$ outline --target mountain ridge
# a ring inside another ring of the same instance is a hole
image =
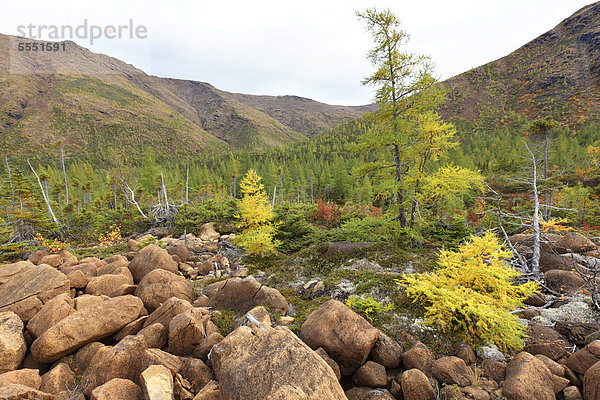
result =
[[[259,148],[290,143],[316,134],[359,116],[373,109],[373,105],[361,106],[335,106],[296,96],[261,96],[226,92],[204,82],[152,76],[116,58],[93,52],[70,41],[65,42],[65,51],[47,52],[18,52],[18,43],[41,43],[39,41],[0,34],[0,75],[0,146],[5,151],[20,152],[27,147],[44,147],[54,142],[62,142],[72,149],[74,154],[83,155],[90,149],[94,156],[105,147],[141,156],[144,147],[152,147],[162,154],[201,154],[206,151],[221,151],[251,146]],[[123,140],[124,146],[114,145]],[[93,135],[99,143],[93,144]]]

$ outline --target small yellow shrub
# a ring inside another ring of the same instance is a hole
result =
[[[261,179],[253,169],[250,169],[240,184],[241,189],[244,196],[239,205],[240,213],[237,217],[240,220],[238,226],[243,228],[243,232],[236,237],[235,242],[250,254],[269,254],[275,252],[279,242],[273,239],[276,233],[276,226],[269,221],[274,217],[273,207],[269,203],[262,184]]]
[[[407,295],[426,306],[426,322],[444,331],[465,342],[477,345],[487,341],[493,343],[503,350],[522,348],[525,327],[518,322],[516,315],[509,313],[522,305],[522,300],[540,290],[536,282],[517,284],[514,279],[520,274],[507,264],[506,259],[511,258],[511,252],[504,250],[493,233],[487,232],[483,237],[473,236],[456,251],[441,251],[438,263],[440,268],[430,274],[421,274],[405,275],[398,281],[400,285],[405,286]]]

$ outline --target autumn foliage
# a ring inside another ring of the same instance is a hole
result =
[[[456,251],[441,251],[438,262],[439,268],[432,273],[405,275],[399,280],[399,284],[405,287],[407,295],[426,307],[425,315],[427,323],[440,329],[467,343],[476,344],[491,342],[503,350],[519,348],[523,346],[524,327],[511,312],[522,305],[525,298],[537,292],[539,286],[533,282],[519,284],[514,281],[520,274],[509,266],[506,261],[512,254],[504,249],[492,232],[488,232],[480,237],[473,236]]]

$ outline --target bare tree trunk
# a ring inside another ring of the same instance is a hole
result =
[[[65,162],[64,149],[65,148],[61,147],[61,160],[64,178],[65,188],[66,203],[68,206],[69,202],[69,192],[67,178],[65,166]]]
[[[185,198],[185,203],[188,204],[189,202],[189,159],[187,160],[186,177]]]
[[[406,212],[404,206],[404,190],[400,187],[397,191],[397,196],[396,201],[399,209],[397,219],[399,220],[401,228],[405,228],[407,224],[406,216]],[[400,150],[398,144],[394,144],[394,156],[395,170],[396,174],[395,181],[401,184],[403,179],[401,167],[400,162]]]
[[[537,180],[537,166],[535,157],[527,145],[525,145],[531,156],[533,169],[532,182],[532,188],[534,205],[534,209],[532,221],[533,235],[533,244],[532,248],[533,254],[531,262],[531,271],[536,279],[537,281],[539,277],[540,243],[540,219],[539,217],[540,207],[538,195]]]
[[[60,223],[56,217],[52,209],[49,198],[48,197],[46,192],[45,192],[40,179],[38,175],[34,169],[28,159],[27,161],[29,166],[36,177],[45,202],[47,206],[47,210],[50,217],[52,221],[53,222],[60,225]]]
[[[138,202],[135,199],[135,193],[125,181],[121,178],[121,181],[127,190],[130,194],[131,198],[131,200],[128,199],[126,194],[126,198],[130,201],[129,202],[135,205],[138,211],[142,216],[142,217],[147,218],[146,214],[144,213],[140,207]]]
[[[272,204],[273,208],[275,206],[276,194],[277,185],[275,185],[274,188],[274,192],[273,197]]]
[[[12,181],[12,175],[10,167],[7,156],[5,156],[5,163],[6,163],[9,180],[10,187],[11,191],[11,205],[13,208],[14,210],[14,206],[15,194],[14,189]]]

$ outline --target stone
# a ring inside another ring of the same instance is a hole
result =
[[[114,378],[109,381],[95,388],[91,393],[90,400],[139,400],[142,396],[142,389],[132,381],[128,379]]]
[[[458,342],[453,344],[453,348],[456,356],[462,359],[468,365],[472,364],[476,362],[476,355],[473,349],[470,345],[464,343]]]
[[[184,300],[174,297],[172,297],[151,313],[148,318],[144,323],[144,328],[154,323],[160,323],[168,329],[171,319],[177,315],[193,308],[193,307],[189,301]]]
[[[144,322],[149,317],[145,316],[142,316],[123,327],[114,337],[114,340],[119,341],[125,337],[129,335],[136,335],[143,327]]]
[[[203,361],[196,358],[186,357],[181,357],[182,367],[179,372],[183,378],[187,380],[192,386],[193,392],[196,393],[207,384],[214,379],[213,372]]]
[[[140,380],[142,387],[142,391],[145,400],[175,400],[173,382],[173,376],[169,370],[161,365],[151,365],[140,374]]]
[[[203,387],[197,394],[194,398],[194,400],[225,400],[222,395],[220,391],[218,383],[216,381],[212,380]]]
[[[17,369],[24,359],[27,348],[23,334],[24,325],[18,315],[10,311],[0,313],[0,374]]]
[[[129,323],[137,319],[143,306],[142,301],[135,296],[123,296],[110,299],[76,312],[56,323],[34,341],[31,347],[31,353],[36,360],[43,362],[53,362],[87,344],[110,336],[117,332]]]
[[[401,377],[401,382],[402,392],[404,400],[431,400],[435,399],[435,396],[433,388],[427,376],[419,369],[413,368],[404,372]]]
[[[97,387],[115,378],[119,378],[135,380],[139,370],[142,357],[145,351],[145,343],[143,339],[135,336],[128,336],[112,347],[107,346],[98,350],[90,362],[89,366],[82,375],[82,382],[85,382],[84,392],[88,395]]]
[[[586,370],[583,381],[583,395],[584,399],[589,400],[600,400],[600,360]]]
[[[174,392],[173,377],[168,369],[161,365],[151,365],[139,375],[143,394],[145,400],[174,400]]]
[[[335,375],[327,363],[288,329],[284,327],[258,327],[251,325],[238,328],[213,347],[210,358],[215,376],[220,384],[220,390],[225,398],[232,399],[296,399],[300,398],[317,400],[344,399],[344,393]]]
[[[491,398],[490,396],[486,391],[479,387],[475,386],[466,386],[468,387],[461,388],[461,392],[469,399],[478,400],[488,400]]]
[[[596,340],[569,356],[566,362],[566,366],[573,371],[578,373],[584,376],[588,369],[600,361],[600,340]]]
[[[74,299],[74,307],[76,311],[80,311],[88,307],[102,303],[104,301],[102,297],[86,294],[78,296]]]
[[[139,361],[139,373],[152,365],[160,365],[164,366],[171,371],[172,375],[175,375],[180,372],[183,367],[183,362],[180,358],[176,356],[161,350],[153,348],[145,350]]]
[[[354,386],[362,386],[374,388],[383,388],[387,387],[387,381],[386,370],[384,366],[373,361],[368,361],[360,367],[353,375],[352,380]]]
[[[364,243],[356,242],[341,241],[339,242],[333,242],[329,243],[329,247],[323,256],[328,259],[334,256],[339,255],[351,255],[355,253],[360,250],[373,245],[373,242],[362,242]]]
[[[541,251],[539,262],[540,272],[547,272],[551,270],[559,270],[570,271],[574,269],[578,264],[571,258],[566,257],[561,255]]]
[[[555,326],[554,329],[562,335],[566,337],[569,341],[576,344],[577,346],[582,347],[586,345],[586,337],[600,330],[600,324],[594,323],[576,322],[572,322],[558,321]]]
[[[70,283],[71,288],[82,289],[89,283],[89,278],[84,275],[82,271],[78,270],[75,270],[67,275],[68,278]]]
[[[583,398],[577,386],[567,386],[563,391],[564,400],[583,400]]]
[[[67,364],[63,363],[59,363],[41,377],[42,382],[40,390],[51,394],[58,394],[59,392],[74,388],[74,374]]]
[[[123,284],[117,288],[109,294],[109,297],[117,297],[127,295],[134,295],[138,287],[137,285],[125,284]]]
[[[568,294],[575,292],[581,289],[585,284],[583,278],[576,273],[572,271],[556,270],[551,270],[545,273],[545,280],[547,285],[552,289],[558,292]]]
[[[27,330],[31,333],[34,338],[37,338],[53,325],[75,312],[73,300],[68,293],[63,293],[48,301],[32,319],[27,323]]]
[[[97,352],[107,346],[99,342],[92,342],[82,347],[75,353],[61,359],[61,363],[62,362],[66,363],[73,372],[77,375],[82,375],[91,363],[91,361]]]
[[[205,325],[211,315],[202,313],[202,309],[198,308],[193,308],[182,313],[174,317],[169,324],[169,332],[168,336],[169,352],[176,355],[188,355],[192,353],[196,347],[204,337],[205,333]]]
[[[198,358],[204,361],[207,361],[207,357],[213,346],[223,340],[225,338],[219,333],[215,332],[200,340],[200,342],[195,348],[193,352],[193,356]]]
[[[32,297],[37,297],[41,303],[45,303],[49,300],[62,293],[70,293],[70,283],[68,278],[62,273],[47,265],[36,266],[28,262],[19,262],[13,264],[5,265],[0,267],[0,312],[5,311],[4,309]]]
[[[534,355],[538,354],[542,354],[554,360],[557,360],[569,354],[567,350],[569,346],[568,342],[557,332],[552,328],[535,323],[528,326],[526,333],[528,337],[523,351],[527,352]]]
[[[340,378],[341,380],[341,374],[339,366],[326,352],[323,348],[320,347],[320,348],[315,351],[318,355],[322,357],[331,368],[339,382]]]
[[[0,387],[5,386],[11,384],[19,384],[27,386],[39,390],[41,386],[42,382],[42,378],[40,377],[39,370],[35,369],[18,369],[20,370],[15,370],[1,374],[0,375]]]
[[[342,375],[346,376],[354,373],[366,360],[371,350],[379,338],[379,331],[371,325],[363,318],[338,301],[334,300],[329,300],[309,316],[302,326],[300,335],[303,341],[313,349],[323,348],[339,365]]]
[[[215,229],[214,224],[215,223],[210,222],[202,225],[201,229],[197,235],[202,241],[211,241],[219,239],[220,235]]]
[[[123,285],[133,285],[133,280],[131,277],[124,274],[107,274],[91,278],[85,289],[85,293],[98,296],[103,295],[107,296]]]
[[[169,254],[173,256],[174,255],[178,256],[181,261],[181,262],[185,263],[188,259],[189,255],[189,251],[186,245],[175,245],[173,244],[168,246],[167,247],[166,249]]]
[[[403,365],[407,369],[418,369],[423,372],[426,376],[431,377],[433,372],[431,370],[433,362],[433,356],[428,348],[423,343],[417,342],[413,348],[403,353],[402,358]]]
[[[42,257],[39,263],[39,265],[45,264],[55,268],[59,267],[63,262],[63,261],[62,257],[58,254],[49,254]]]
[[[97,273],[98,276],[108,274],[113,274],[117,271],[121,271],[121,268],[128,268],[129,262],[125,257],[121,256],[114,256],[115,258],[107,258],[103,260],[107,264],[99,267],[98,266]],[[123,272],[116,272],[119,273],[125,273]]]
[[[350,400],[395,400],[394,396],[386,389],[376,389],[368,387],[355,387],[345,392],[346,397]]]
[[[555,395],[553,385],[552,374],[543,362],[527,352],[521,352],[515,356],[515,358],[508,363],[506,371],[506,378],[502,385],[502,390],[505,397],[509,400],[529,400],[533,399],[542,400],[555,400]]]
[[[535,357],[542,361],[548,368],[551,372],[551,373],[560,377],[564,377],[565,375],[565,366],[562,365],[553,360],[546,356],[539,354],[541,355],[536,355]]]
[[[283,314],[287,313],[288,304],[285,298],[275,289],[263,285],[257,281],[252,277],[242,278],[232,278],[214,283],[205,288],[205,293],[209,298],[209,306],[218,309],[232,309],[243,315],[256,306],[262,305],[267,307],[273,312]]]
[[[477,351],[478,356],[483,359],[489,359],[501,362],[505,361],[505,358],[502,352],[498,350],[498,349],[495,345],[492,345],[488,346],[484,346],[480,347]]]
[[[5,386],[0,387],[0,399],[5,400],[21,400],[25,399],[40,400],[54,400],[55,398],[52,394],[45,393],[30,387],[20,384],[10,384]]]
[[[32,319],[39,311],[43,307],[43,303],[39,299],[38,297],[32,296],[7,306],[1,308],[0,312],[11,311],[18,315],[25,324]]]
[[[177,274],[178,270],[178,265],[172,258],[167,251],[154,244],[150,244],[139,251],[130,263],[129,268],[136,282],[140,282],[145,275],[156,269],[162,269]]]
[[[435,360],[432,365],[432,375],[439,381],[448,385],[469,386],[475,384],[475,376],[473,370],[467,366],[463,359],[452,356],[447,356]]]
[[[40,264],[43,257],[50,254],[48,250],[41,249],[33,252],[28,256],[27,261],[36,265]]]
[[[140,282],[135,293],[144,303],[144,305],[149,312],[153,311],[170,298],[175,297],[191,302],[195,300],[194,290],[191,282],[187,280],[183,277],[168,271],[161,269],[156,269],[146,274]]]
[[[596,250],[597,246],[589,239],[583,235],[579,233],[575,232],[568,232],[561,237],[555,244],[558,252],[562,254],[567,253],[584,253],[590,251]]]
[[[168,329],[158,322],[153,324],[149,325],[138,332],[137,336],[143,338],[146,344],[146,348],[160,348],[164,347],[168,340]]]
[[[379,330],[379,338],[371,350],[370,357],[376,362],[382,365],[387,369],[394,369],[399,367],[402,361],[403,348],[394,340]]]

